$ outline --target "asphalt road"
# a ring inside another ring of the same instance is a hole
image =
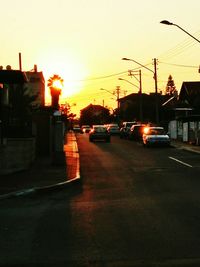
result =
[[[112,137],[111,143],[98,142],[90,143],[87,134],[79,134],[77,137],[81,163],[82,191],[76,190],[70,194],[65,190],[42,196],[21,198],[13,200],[6,200],[0,203],[0,216],[1,220],[0,235],[0,266],[42,266],[80,266],[95,267],[104,266],[108,267],[139,266],[200,266],[200,166],[199,155],[174,148],[145,148],[139,143],[123,140],[118,137]]]

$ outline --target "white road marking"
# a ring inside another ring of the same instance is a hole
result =
[[[184,166],[191,167],[192,169],[193,166],[184,162],[172,157],[168,157],[171,159],[175,161],[180,163],[181,164],[186,165]]]

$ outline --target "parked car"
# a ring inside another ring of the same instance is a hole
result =
[[[133,122],[123,122],[122,127],[120,129],[120,138],[127,138],[129,134],[130,129],[132,125],[137,124],[134,120]]]
[[[110,135],[106,127],[102,125],[94,125],[90,131],[89,134],[89,141],[92,142],[96,140],[101,140],[103,141],[110,142]]]
[[[132,127],[130,129],[128,138],[129,140],[140,141],[142,140],[142,135],[143,137],[144,130],[146,126],[145,124],[135,124],[137,125],[132,125]]]
[[[78,125],[74,125],[73,127],[73,131],[76,133],[82,133],[81,127]]]
[[[120,133],[120,129],[118,125],[116,124],[112,124],[108,125],[107,129],[110,134],[113,135],[119,135]]]
[[[143,138],[142,136],[143,141],[143,145],[145,146],[156,145],[162,145],[169,146],[170,144],[170,138],[168,134],[165,131],[163,127],[147,127],[144,129]]]
[[[90,125],[82,125],[81,128],[82,132],[85,133],[89,133],[91,129]]]

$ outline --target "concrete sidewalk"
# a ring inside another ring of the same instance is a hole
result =
[[[62,153],[61,164],[52,164],[52,160],[51,156],[38,157],[33,164],[29,170],[19,172],[11,174],[5,175],[0,175],[0,199],[4,199],[10,197],[19,196],[31,193],[44,191],[59,188],[63,186],[67,186],[80,180],[80,171],[79,154],[77,145],[76,138],[73,132],[68,132],[65,136],[64,149],[63,147],[64,153]]]
[[[177,140],[171,140],[171,145],[176,148],[179,149],[185,150],[196,153],[200,154],[200,146],[191,144],[186,142],[182,142]]]

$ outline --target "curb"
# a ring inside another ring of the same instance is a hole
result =
[[[179,149],[191,152],[195,153],[200,154],[200,151],[194,148],[185,146],[183,145],[177,145],[173,143],[172,145],[171,143],[171,146],[177,149]]]
[[[180,149],[184,150],[195,153],[200,154],[200,151],[198,151],[194,149],[187,147],[180,147]]]
[[[0,195],[0,200],[8,199],[12,198],[28,196],[35,194],[43,194],[67,188],[72,188],[72,186],[77,185],[81,185],[81,178],[79,177],[77,177],[70,180],[68,180],[64,182],[59,183],[41,187],[35,187],[23,190],[11,192],[11,193]]]

